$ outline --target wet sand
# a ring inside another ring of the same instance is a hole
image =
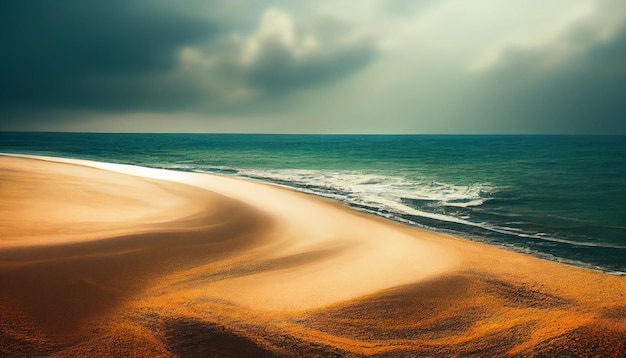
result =
[[[556,263],[443,234],[413,228],[350,209],[336,202],[261,183],[205,174],[186,173],[66,159],[0,156],[0,356],[245,356],[472,355],[476,356],[537,355],[626,356],[626,278]]]

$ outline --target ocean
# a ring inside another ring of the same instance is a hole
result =
[[[2,132],[0,136],[0,152],[66,157],[184,171],[201,172],[240,177],[268,182],[341,201],[356,209],[411,225],[448,233],[549,259],[617,274],[626,273],[626,136],[492,136],[470,135],[453,136],[439,135],[276,135],[254,134],[108,134],[86,133],[24,133]]]

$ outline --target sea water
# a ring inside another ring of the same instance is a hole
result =
[[[558,261],[617,273],[626,271],[626,136],[491,136],[375,135],[271,135],[249,134],[107,134],[85,133],[20,133],[0,132],[0,152],[58,156],[184,171],[201,172],[241,177],[273,183],[341,201],[357,209],[407,224],[445,232]]]

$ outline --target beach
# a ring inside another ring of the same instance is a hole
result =
[[[445,234],[412,227],[351,209],[339,202],[269,184],[225,176],[48,157],[0,156],[0,356],[317,356],[395,356],[410,355],[527,356],[531,355],[622,356],[626,353],[626,277],[558,263]]]

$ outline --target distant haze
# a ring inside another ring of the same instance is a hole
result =
[[[135,132],[396,133],[517,133],[626,134],[626,6],[622,0],[475,0],[323,0],[319,1],[163,0],[24,0],[0,2],[0,130]]]

